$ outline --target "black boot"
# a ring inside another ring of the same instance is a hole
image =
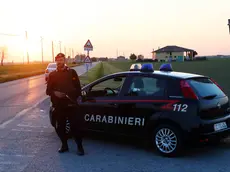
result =
[[[78,146],[77,154],[80,156],[83,156],[85,154],[84,151],[83,146],[78,147],[80,146]]]
[[[57,151],[60,153],[68,152],[69,151],[68,144],[66,142],[65,144],[62,144],[61,148]]]
[[[80,140],[78,141],[76,141],[78,148],[77,153],[79,156],[83,156],[85,153],[84,154],[84,149],[82,143],[82,141]]]

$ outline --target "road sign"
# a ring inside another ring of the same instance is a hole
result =
[[[91,42],[90,41],[89,39],[84,46],[84,50],[87,51],[93,51],[93,47]]]
[[[92,62],[89,56],[86,56],[84,60],[84,63],[92,63]]]

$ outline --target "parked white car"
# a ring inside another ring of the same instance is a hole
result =
[[[45,81],[49,80],[48,79],[49,74],[53,71],[56,70],[57,65],[55,64],[57,63],[49,63],[45,71]]]

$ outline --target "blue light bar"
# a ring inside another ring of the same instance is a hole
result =
[[[141,72],[154,72],[153,64],[151,63],[145,63],[147,64],[143,64],[141,70]]]
[[[168,64],[162,64],[160,67],[160,71],[165,71],[170,72],[168,71],[173,71],[172,66],[169,62]]]
[[[140,71],[140,70],[142,66],[139,62],[138,64],[132,64],[130,68],[130,71]]]

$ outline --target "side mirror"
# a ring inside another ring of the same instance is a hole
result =
[[[85,102],[87,98],[87,96],[85,95],[87,95],[86,91],[81,91],[82,99],[83,102]]]
[[[81,91],[82,96],[86,97],[85,96],[87,95],[86,91]]]

